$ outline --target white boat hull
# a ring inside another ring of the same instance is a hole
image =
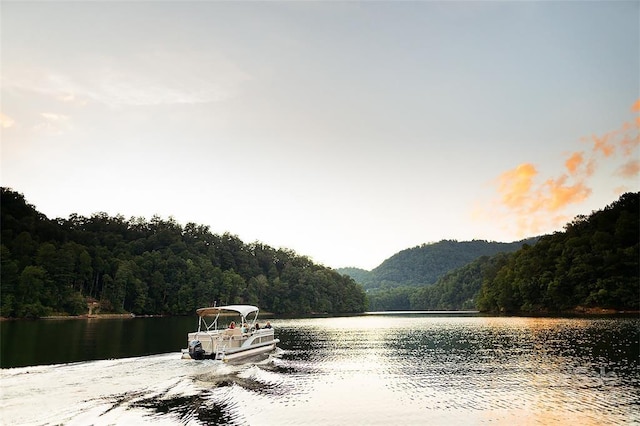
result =
[[[220,352],[214,356],[214,354],[204,355],[202,359],[214,359],[226,362],[250,357],[271,352],[275,350],[277,342],[278,344],[280,339],[275,339],[273,342],[254,347],[243,349],[232,352]],[[182,349],[182,359],[196,359],[189,353],[189,349]]]
[[[234,352],[230,352],[219,354],[220,357],[215,359],[219,359],[225,362],[244,358],[254,356],[261,354],[270,352],[275,350],[276,345],[279,341],[277,338],[270,343],[263,344],[260,346],[243,349]]]

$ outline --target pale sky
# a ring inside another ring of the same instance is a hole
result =
[[[103,212],[150,219],[153,215],[206,225],[215,233],[231,232],[247,243],[258,240],[274,247],[285,247],[331,268],[353,266],[371,269],[400,250],[443,239],[510,241],[561,230],[577,213],[587,215],[615,201],[623,191],[639,191],[640,2],[432,2],[424,1],[328,2],[125,2],[4,2],[0,3],[1,67],[1,184],[24,194],[27,200],[50,219]]]

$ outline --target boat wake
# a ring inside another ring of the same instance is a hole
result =
[[[248,420],[244,417],[245,408],[258,398],[270,398],[288,391],[281,374],[277,373],[281,350],[277,350],[273,355],[260,357],[241,364],[232,364],[209,360],[201,361],[181,360],[179,354],[167,354],[135,358],[9,369],[0,371],[2,393],[0,399],[3,424],[43,425],[126,424],[247,424]]]

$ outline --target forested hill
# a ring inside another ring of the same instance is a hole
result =
[[[525,244],[534,244],[538,237],[510,243],[494,242],[479,240],[461,242],[450,240],[444,240],[436,243],[426,244],[398,252],[371,271],[354,268],[346,268],[338,269],[339,272],[350,276],[369,290],[386,290],[398,287],[414,287],[433,284],[448,272],[465,265],[483,256],[490,256],[503,252],[512,252],[518,250]]]
[[[365,310],[365,295],[363,289],[350,278],[286,249],[275,249],[261,243],[246,244],[232,234],[217,235],[210,232],[208,226],[189,223],[183,227],[173,220],[133,218],[128,220],[121,216],[112,217],[100,212],[89,217],[72,215],[67,219],[49,219],[26,201],[23,195],[7,188],[1,188],[1,294],[0,315],[4,317],[37,317],[52,314],[86,314],[88,303],[94,303],[101,312],[131,312],[135,314],[192,314],[196,308],[214,304],[248,303],[258,305],[263,310],[277,313],[344,312],[361,312]]]
[[[640,307],[640,193],[628,193],[621,196],[618,201],[588,216],[579,216],[565,227],[564,231],[541,237],[534,245],[525,244],[519,251],[481,257],[466,265],[448,272],[432,285],[417,287],[401,287],[368,293],[369,309],[374,310],[438,310],[479,309],[483,311],[521,313],[583,312],[598,311],[602,308],[620,311],[628,310],[637,311]]]
[[[640,193],[624,193],[617,201],[599,211],[594,212],[589,216],[579,216],[565,227],[565,231],[542,237],[534,246],[527,246],[505,259],[500,268],[487,270],[482,280],[483,284],[478,299],[478,308],[485,311],[534,312],[564,311],[583,308],[598,307],[622,310],[638,310],[640,303]]]

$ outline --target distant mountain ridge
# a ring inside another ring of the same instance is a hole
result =
[[[388,289],[406,286],[415,287],[434,284],[437,280],[449,272],[466,265],[483,256],[492,256],[499,253],[510,253],[520,249],[524,244],[533,245],[540,237],[535,237],[509,243],[480,240],[467,241],[443,240],[437,243],[425,244],[400,251],[369,272],[358,268],[341,268],[336,270],[340,273],[348,275],[363,286],[367,290]]]

